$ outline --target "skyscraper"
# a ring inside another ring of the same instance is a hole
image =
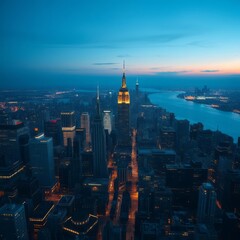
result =
[[[30,163],[32,168],[32,172],[33,174],[38,180],[41,187],[49,188],[53,187],[56,181],[55,180],[54,168],[53,149],[53,143],[52,138],[45,137],[44,134],[40,134],[30,141]]]
[[[201,187],[199,189],[199,195],[198,204],[197,219],[199,223],[201,223],[212,224],[214,220],[215,209],[216,205],[216,193],[213,186],[209,183],[203,183]]]
[[[61,120],[59,119],[55,119],[53,120],[45,121],[44,124],[44,133],[46,137],[52,137],[53,141],[53,145],[55,146],[59,146],[63,144],[63,137],[61,124]]]
[[[139,95],[139,83],[137,78],[136,83],[135,90],[136,92],[136,96],[138,99]]]
[[[104,129],[108,131],[108,134],[111,134],[112,128],[112,118],[113,120],[112,112],[109,110],[104,110],[103,113],[103,121]]]
[[[86,147],[88,148],[90,145],[91,140],[90,129],[90,117],[88,113],[89,112],[83,112],[81,115],[81,128],[84,128],[86,133],[86,138],[85,143],[86,141]]]
[[[28,154],[27,154],[29,143],[29,128],[25,127],[23,123],[19,122],[16,122],[10,125],[0,125],[0,191],[10,196],[14,196],[17,192],[17,182],[20,175],[24,170],[25,164],[28,160]]]
[[[75,112],[73,111],[69,112],[61,112],[62,129],[63,133],[64,142],[64,146],[67,147],[69,142],[68,139],[72,140],[71,141],[71,144],[73,144],[73,142],[75,135],[76,124],[75,117]]]
[[[123,64],[123,68],[122,85],[119,91],[118,96],[118,122],[117,126],[118,128],[118,145],[123,146],[129,146],[130,144],[130,97],[128,89],[126,84],[125,67],[125,61]]]
[[[8,204],[6,204],[0,208],[0,239],[23,240],[29,240],[28,235],[26,219],[25,214],[24,205]]]
[[[94,118],[92,129],[92,142],[94,161],[94,177],[101,178],[108,177],[107,170],[107,161],[106,156],[107,158],[106,151],[106,143],[105,134],[103,126],[102,118],[100,110],[99,97],[99,90],[97,94],[97,99],[96,114]]]

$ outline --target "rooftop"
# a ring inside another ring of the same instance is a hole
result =
[[[204,189],[209,190],[213,190],[214,188],[211,183],[204,183],[202,184]]]
[[[98,217],[93,215],[89,214],[87,218],[83,221],[79,222],[74,221],[71,217],[67,219],[63,226],[63,229],[67,232],[74,235],[84,235],[88,233],[90,231],[95,229],[92,228],[97,225],[98,221]]]
[[[60,206],[68,206],[72,204],[75,198],[73,195],[66,195],[62,196],[58,204]]]
[[[34,210],[34,211],[30,218],[30,221],[44,221],[47,217],[51,211],[54,207],[54,204],[52,202],[42,201]]]
[[[169,149],[163,150],[156,148],[139,148],[138,150],[138,154],[141,155],[176,155],[176,153],[173,149]]]

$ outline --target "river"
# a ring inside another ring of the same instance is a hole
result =
[[[209,129],[214,131],[218,130],[233,137],[235,143],[240,136],[240,115],[235,113],[222,111],[212,108],[208,105],[200,104],[185,100],[177,97],[178,94],[183,92],[171,91],[167,91],[155,93],[157,92],[149,94],[149,98],[152,103],[166,109],[169,112],[174,112],[176,119],[188,119],[192,123],[202,122],[204,125],[204,129]]]

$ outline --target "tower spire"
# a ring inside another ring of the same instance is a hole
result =
[[[122,84],[122,88],[126,88],[127,86],[126,87],[126,82],[125,69],[125,60],[123,60],[123,71]]]
[[[99,84],[97,87],[97,99],[99,102]]]
[[[97,109],[96,110],[97,116],[100,116],[100,102],[99,104],[100,99],[99,94],[100,96],[99,91],[99,86],[97,86],[97,100],[96,98],[97,105]]]

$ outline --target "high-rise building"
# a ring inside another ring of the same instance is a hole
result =
[[[162,127],[160,131],[160,145],[161,149],[175,149],[176,147],[176,132],[173,128],[169,127]]]
[[[177,135],[176,138],[177,142],[177,146],[179,150],[183,150],[184,148],[187,144],[189,140],[190,134],[190,125],[188,120],[177,120],[176,123],[176,131]]]
[[[93,152],[87,151],[89,152],[82,152],[81,155],[81,160],[82,172],[82,176],[87,177],[92,177],[93,175]]]
[[[137,78],[135,88],[135,107],[133,112],[135,113],[135,125],[138,117],[139,109],[139,101],[140,103],[139,98],[139,83]]]
[[[29,239],[28,235],[26,219],[25,214],[24,205],[8,204],[6,204],[0,208],[0,239],[4,239],[19,240],[27,240]]]
[[[114,224],[110,221],[108,221],[104,227],[103,232],[103,240],[119,240],[123,239],[122,236],[122,227],[119,225],[112,225]]]
[[[197,213],[197,219],[199,223],[213,224],[214,220],[215,211],[216,205],[216,193],[214,187],[209,183],[203,183],[201,187],[199,189],[198,210]]]
[[[107,161],[106,156],[107,158],[106,149],[106,138],[103,126],[102,118],[100,110],[99,96],[99,92],[98,91],[97,97],[97,101],[96,114],[94,118],[92,129],[92,144],[94,160],[94,177],[101,178],[103,178],[108,177],[107,168]]]
[[[137,78],[136,83],[136,87],[135,88],[136,94],[136,98],[140,97],[139,96],[139,83]],[[137,100],[138,100],[138,99],[137,98]]]
[[[73,142],[75,135],[76,124],[75,117],[75,112],[73,111],[69,112],[61,112],[62,131],[63,132],[64,144],[65,148],[66,147],[70,144],[73,144]],[[70,140],[70,141],[68,140],[69,138]]]
[[[88,148],[90,145],[91,140],[90,127],[90,117],[88,113],[89,112],[83,112],[81,115],[81,128],[84,128],[86,133],[86,138],[85,143],[86,141],[86,147]]]
[[[27,153],[29,145],[29,128],[25,127],[23,123],[19,122],[15,122],[14,124],[8,125],[0,125],[0,192],[1,192],[10,196],[14,196],[17,192],[17,182],[19,177],[21,173],[24,169],[25,163],[28,162],[28,155]]]
[[[59,119],[55,119],[53,120],[45,121],[44,124],[44,133],[46,137],[52,137],[53,141],[53,145],[55,146],[59,146],[63,144],[63,137],[61,124],[61,120]]]
[[[40,134],[35,137],[35,138],[31,140],[30,145],[30,163],[32,168],[32,172],[34,176],[38,179],[40,186],[46,188],[52,188],[55,184],[56,183],[54,171],[53,147],[53,145],[52,138],[45,137],[44,134]]]
[[[118,158],[117,167],[117,176],[120,184],[124,183],[125,184],[128,180],[128,175],[129,169],[128,162],[124,159],[126,158],[120,158],[119,160]]]
[[[119,91],[118,96],[118,114],[117,118],[118,122],[117,126],[118,134],[118,145],[123,146],[129,146],[130,144],[130,97],[128,89],[126,84],[125,67],[125,63],[123,63],[123,68],[122,85]]]
[[[113,118],[112,113],[110,110],[104,110],[103,113],[103,121],[104,129],[108,131],[108,134],[111,134],[112,128],[112,124],[113,120],[112,122]]]

